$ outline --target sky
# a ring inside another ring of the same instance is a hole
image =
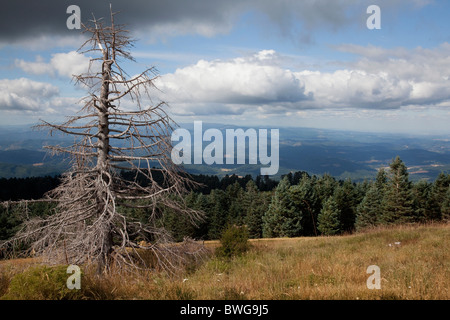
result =
[[[81,22],[85,22],[94,17],[108,19],[110,2],[114,11],[120,11],[115,21],[125,24],[136,41],[131,51],[136,61],[124,63],[124,67],[130,75],[138,74],[149,67],[155,67],[160,72],[156,84],[155,100],[164,100],[169,104],[171,117],[180,124],[197,121],[259,127],[310,127],[359,131],[450,135],[450,1],[440,0],[328,0],[244,0],[86,1],[32,1],[19,0],[2,2],[0,15],[0,126],[37,123],[41,119],[58,123],[82,109],[79,100],[88,93],[73,81],[73,75],[85,72],[92,56],[77,51],[86,37],[80,30],[67,28],[67,21],[72,15],[66,11],[70,4],[80,7]],[[380,9],[379,20],[372,20],[374,12],[366,9],[374,4]],[[368,29],[368,21],[379,22],[380,29]]]

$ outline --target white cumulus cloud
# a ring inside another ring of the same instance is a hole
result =
[[[38,82],[25,78],[21,78],[17,79],[0,79],[0,110],[17,111],[31,111],[36,112],[44,110],[50,106],[50,101],[59,94],[59,89],[51,84],[42,82]]]
[[[438,47],[429,49],[418,48],[414,49],[399,48],[387,49],[370,46],[342,45],[336,49],[357,55],[356,59],[351,62],[342,63],[333,71],[326,72],[306,69],[292,70],[286,67],[282,55],[272,50],[263,50],[252,55],[228,60],[201,60],[194,64],[178,69],[174,73],[163,75],[157,85],[166,95],[162,98],[175,106],[172,110],[179,115],[221,114],[225,115],[250,114],[289,114],[293,111],[313,109],[364,109],[383,110],[414,106],[426,107],[448,105],[450,101],[450,44],[444,43]]]
[[[293,103],[310,98],[304,94],[304,83],[291,71],[280,67],[277,63],[278,56],[274,50],[265,50],[248,57],[241,57],[230,60],[215,60],[211,61],[201,60],[194,65],[178,69],[174,73],[163,75],[157,84],[158,88],[165,93],[165,98],[170,102],[195,105],[208,104],[215,104],[222,108],[222,112],[229,113],[239,105],[256,105]]]
[[[38,56],[34,62],[25,61],[21,59],[15,59],[15,65],[27,73],[36,75],[47,74],[52,76],[71,77],[86,72],[89,66],[90,58],[87,57],[75,51],[71,51],[67,53],[59,53],[53,54],[49,62],[46,62],[42,57]]]

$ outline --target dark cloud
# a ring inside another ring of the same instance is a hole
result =
[[[34,1],[24,0],[17,0],[13,1],[6,1],[1,4],[0,17],[0,41],[16,41],[34,37],[45,34],[62,35],[74,35],[74,30],[67,29],[66,22],[69,16],[66,12],[68,6],[73,4],[79,6],[81,10],[81,18],[83,22],[91,19],[93,13],[97,18],[104,17],[109,17],[109,6],[111,2],[113,10],[122,12],[117,17],[117,22],[129,25],[131,30],[135,31],[160,24],[169,24],[198,23],[216,25],[227,24],[234,11],[238,10],[238,1],[205,1],[201,0],[187,1],[166,0],[162,1],[145,1],[91,0],[74,1],[70,0],[51,1],[47,0]]]
[[[146,34],[153,29],[170,34],[183,34],[196,33],[204,35],[212,35],[229,31],[235,21],[241,14],[251,11],[260,13],[275,25],[277,29],[284,35],[303,37],[311,41],[311,32],[317,29],[324,28],[336,30],[345,25],[358,23],[358,19],[354,19],[355,12],[359,12],[358,17],[366,15],[364,8],[371,1],[341,0],[279,0],[275,1],[271,0],[167,0],[161,1],[129,0],[125,1],[113,0],[61,0],[57,1],[43,0],[35,1],[23,0],[3,1],[0,8],[0,41],[7,42],[21,41],[44,35],[73,35],[75,31],[66,29],[66,22],[69,15],[65,12],[68,6],[74,4],[80,7],[83,22],[90,19],[93,13],[96,17],[108,17],[110,2],[114,11],[122,12],[117,17],[117,22],[127,24],[133,32]],[[408,0],[393,0],[392,2],[399,3]],[[261,25],[262,30],[266,29]]]

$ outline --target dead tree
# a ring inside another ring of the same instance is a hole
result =
[[[109,269],[113,258],[116,265],[135,266],[145,265],[144,252],[151,252],[158,265],[168,269],[173,269],[188,256],[194,256],[202,250],[188,243],[174,245],[165,229],[157,223],[162,208],[167,207],[189,216],[194,224],[201,217],[200,213],[185,207],[182,200],[187,186],[191,182],[171,160],[171,133],[175,125],[166,111],[166,102],[153,103],[151,96],[156,88],[154,84],[158,76],[155,68],[150,68],[135,76],[129,76],[121,66],[123,61],[134,61],[129,51],[134,43],[124,26],[114,23],[114,14],[111,10],[110,22],[107,26],[102,19],[94,19],[82,27],[89,37],[78,51],[92,56],[88,72],[74,77],[77,84],[87,89],[89,95],[82,99],[81,114],[69,117],[64,124],[51,124],[44,121],[38,126],[76,137],[76,142],[69,146],[48,146],[52,152],[67,154],[72,161],[72,169],[63,174],[61,185],[47,195],[46,201],[57,202],[55,213],[44,219],[34,219],[26,222],[22,230],[11,241],[28,241],[36,255],[42,255],[50,261],[79,264],[96,262],[101,271]],[[149,220],[144,223],[132,219],[122,212],[128,208],[146,208],[151,212]],[[134,179],[124,179],[119,171],[132,171]],[[164,178],[159,183],[154,177],[156,172]],[[147,180],[145,184],[139,182],[138,178]]]

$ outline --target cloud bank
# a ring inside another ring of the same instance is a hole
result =
[[[163,76],[157,86],[166,95],[163,99],[186,105],[207,105],[214,104],[222,109],[215,112],[232,113],[241,110],[240,106],[253,106],[271,104],[291,104],[311,98],[304,94],[304,84],[292,71],[280,68],[277,64],[277,56],[274,50],[263,50],[250,57],[242,57],[226,61],[219,60],[209,61],[201,60],[196,64],[177,70],[172,74],[167,74]],[[205,112],[211,112],[211,108],[206,108]],[[222,105],[228,105],[224,109]],[[199,113],[198,107],[195,111]]]
[[[301,0],[226,0],[195,0],[185,1],[173,0],[157,1],[135,0],[124,1],[114,0],[79,0],[75,2],[67,0],[54,1],[48,0],[33,1],[23,0],[3,2],[0,14],[0,43],[18,43],[24,45],[31,41],[32,46],[38,46],[40,41],[50,45],[52,39],[61,45],[74,43],[70,39],[79,34],[66,28],[66,21],[69,16],[66,12],[68,5],[76,4],[81,8],[81,20],[85,22],[95,16],[108,18],[110,2],[114,11],[121,11],[116,18],[118,23],[126,23],[132,32],[141,39],[148,39],[189,34],[196,34],[208,37],[229,32],[235,23],[243,14],[251,12],[261,17],[261,29],[268,21],[281,35],[299,38],[310,39],[315,31],[325,28],[333,30],[356,24],[365,25],[365,9],[374,1],[368,0]],[[393,0],[383,3],[383,10],[424,6],[430,2],[426,0]]]
[[[350,45],[343,45],[335,49],[355,54],[358,58],[350,63],[343,64],[331,72],[323,72],[312,70],[292,70],[282,67],[283,56],[272,50],[264,50],[249,56],[226,60],[200,61],[195,64],[178,69],[173,73],[163,75],[157,85],[164,92],[163,99],[174,105],[173,111],[179,115],[210,114],[277,113],[283,113],[312,109],[340,109],[347,108],[380,110],[397,109],[406,106],[427,107],[448,105],[450,101],[450,44],[445,43],[436,48],[407,50],[403,48],[391,49]]]

